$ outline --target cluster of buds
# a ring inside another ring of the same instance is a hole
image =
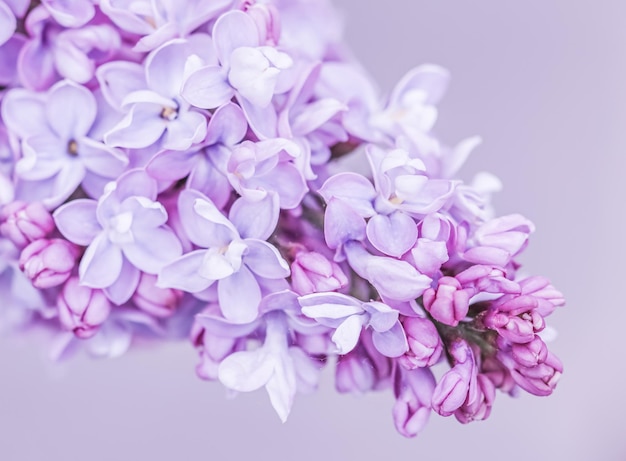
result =
[[[489,202],[500,181],[483,172],[469,185],[456,178],[460,166],[480,140],[474,137],[447,148],[432,134],[439,102],[449,82],[447,70],[427,64],[410,71],[384,99],[341,41],[341,26],[328,0],[182,0],[177,2],[77,0],[71,2],[0,0],[0,243],[1,329],[43,327],[55,333],[54,357],[80,350],[110,358],[123,354],[136,342],[188,339],[201,356],[196,374],[242,393],[265,387],[280,419],[286,420],[297,393],[315,390],[322,367],[335,363],[337,391],[356,393],[390,388],[397,399],[392,412],[398,432],[410,438],[421,431],[433,411],[466,422],[488,418],[497,388],[512,395],[518,387],[539,396],[552,393],[563,369],[541,338],[547,316],[563,303],[562,295],[541,277],[519,278],[517,258],[535,227],[520,215],[495,216]],[[438,381],[431,368],[444,362],[449,368]]]

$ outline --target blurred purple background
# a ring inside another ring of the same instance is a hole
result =
[[[412,0],[384,1],[336,0],[346,19],[348,40],[358,56],[387,92],[410,67],[425,62],[439,63],[453,71],[452,87],[441,105],[437,133],[450,145],[478,133],[485,139],[463,171],[466,180],[483,168],[500,176],[506,188],[494,199],[499,215],[518,211],[533,220],[538,227],[522,260],[528,272],[546,275],[566,294],[568,305],[549,319],[560,335],[550,348],[565,362],[565,374],[554,395],[548,398],[498,396],[490,420],[468,426],[434,415],[427,429],[416,439],[407,440],[396,434],[390,415],[393,398],[390,392],[357,397],[337,395],[328,371],[317,395],[298,396],[288,423],[281,425],[263,391],[227,400],[222,386],[199,381],[193,373],[197,355],[188,344],[170,345],[154,350],[139,350],[115,361],[77,360],[60,369],[46,362],[36,345],[4,340],[0,344],[0,459],[8,461],[70,460],[287,459],[310,460],[363,459],[420,459],[430,461],[456,459],[508,460],[546,459],[626,461],[626,368],[621,357],[626,308],[622,295],[625,253],[624,243],[626,184],[626,3],[618,1],[592,2],[562,0],[513,2],[478,0],[467,2]]]

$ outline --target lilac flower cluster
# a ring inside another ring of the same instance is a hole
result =
[[[489,198],[500,187],[497,178],[483,172],[470,185],[456,179],[457,172],[480,139],[470,138],[449,149],[432,134],[438,103],[448,85],[448,72],[431,64],[409,71],[386,100],[341,43],[341,28],[331,7],[325,0],[74,0],[0,0],[0,285],[2,292],[0,324],[5,331],[39,326],[54,333],[51,354],[58,358],[80,349],[99,356],[116,357],[135,344],[190,338],[200,355],[197,375],[242,393],[264,387],[280,419],[287,419],[296,393],[315,390],[322,367],[332,362],[338,392],[355,393],[391,388],[396,398],[392,414],[399,433],[413,437],[425,426],[431,411],[466,422],[488,418],[497,389],[513,395],[519,388],[538,396],[552,393],[563,367],[544,342],[545,318],[565,301],[544,277],[520,277],[518,259],[534,226],[521,215],[494,217]]]

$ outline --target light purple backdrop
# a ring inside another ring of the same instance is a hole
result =
[[[545,274],[566,294],[569,305],[549,319],[560,335],[551,347],[563,360],[566,372],[554,396],[548,398],[524,397],[514,400],[499,394],[490,420],[463,427],[454,420],[435,417],[420,437],[408,441],[395,433],[390,415],[392,396],[388,393],[357,398],[335,394],[328,372],[318,394],[298,397],[288,423],[282,426],[262,391],[227,401],[221,385],[204,383],[194,377],[195,352],[187,344],[137,351],[115,362],[79,360],[60,370],[47,364],[34,345],[3,341],[0,350],[0,459],[8,461],[103,460],[273,459],[322,460],[354,459],[435,460],[463,459],[508,460],[546,459],[620,461],[626,460],[626,367],[622,357],[626,307],[621,292],[624,285],[626,181],[626,3],[619,1],[528,0],[523,2],[420,0],[372,1],[336,0],[346,17],[348,41],[386,91],[413,65],[431,61],[448,67],[454,75],[451,89],[441,106],[438,132],[449,144],[476,133],[486,140],[464,170],[467,180],[475,172],[485,168],[501,176],[506,188],[495,200],[499,213],[520,212],[532,219],[538,228],[523,259],[529,272]]]

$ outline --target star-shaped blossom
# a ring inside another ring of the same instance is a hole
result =
[[[204,55],[203,51],[211,44],[210,37],[204,34],[197,34],[188,40],[179,39],[168,42],[152,52],[146,59],[144,67],[123,61],[112,62],[100,67],[97,75],[103,89],[103,94],[111,106],[126,113],[119,123],[104,135],[105,142],[113,146],[137,149],[149,147],[157,143],[161,149],[185,150],[204,139],[207,127],[206,117],[198,111],[191,110],[190,106],[180,95],[188,58],[192,55]]]
[[[407,338],[398,317],[399,312],[385,304],[377,301],[363,302],[349,296],[338,293],[315,293],[299,297],[299,301],[303,314],[314,319],[322,325],[336,329],[331,338],[336,345],[339,354],[344,355],[354,349],[364,327],[373,329],[372,338],[375,347],[382,354],[389,357],[399,357],[408,350]]]
[[[261,137],[273,137],[276,132],[276,113],[271,106],[272,99],[275,93],[284,90],[279,79],[281,72],[291,67],[293,62],[290,56],[274,47],[265,45],[260,42],[258,29],[253,19],[243,11],[231,11],[221,16],[215,23],[212,35],[219,64],[212,64],[202,67],[191,74],[185,83],[182,92],[183,97],[194,106],[210,109],[218,107],[228,102],[235,96],[245,111],[253,130]]]
[[[179,199],[179,211],[183,225],[191,241],[200,248],[184,255],[163,268],[159,275],[158,286],[181,289],[191,293],[201,293],[216,283],[218,299],[223,315],[229,320],[242,323],[253,321],[257,316],[259,304],[262,298],[263,279],[283,279],[290,274],[289,266],[274,246],[264,240],[271,235],[276,225],[278,216],[277,197],[269,194],[264,201],[252,202],[241,199],[232,206],[228,218],[206,197],[197,191],[189,189],[182,192]]]
[[[162,267],[182,254],[181,243],[170,228],[166,224],[168,216],[164,207],[156,200],[157,192],[156,182],[140,170],[131,170],[117,181],[108,185],[105,193],[99,201],[84,199],[73,200],[57,209],[53,215],[59,231],[70,241],[87,248],[79,266],[80,282],[85,286],[104,289],[109,299],[118,304],[126,302],[133,294],[139,282],[141,271],[152,274],[158,273]]]
[[[44,94],[18,89],[11,90],[2,101],[2,116],[9,130],[22,140],[23,157],[17,162],[15,169],[18,182],[18,197],[30,201],[39,200],[52,209],[70,196],[79,185],[92,197],[99,197],[106,183],[118,177],[124,170],[129,161],[121,152],[91,138],[90,131],[97,118],[97,106],[95,97],[87,88],[69,81],[61,81]]]

